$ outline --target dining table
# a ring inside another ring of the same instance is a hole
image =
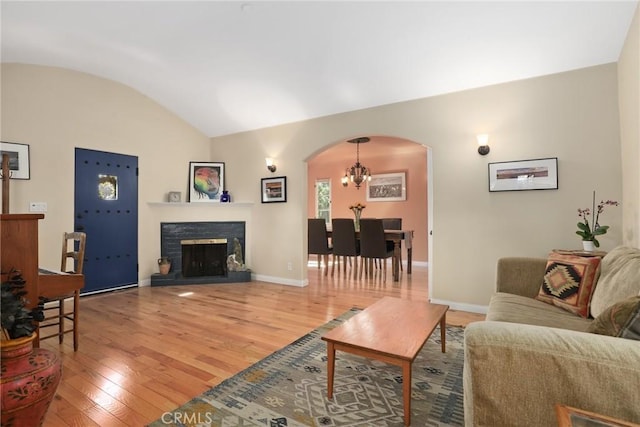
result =
[[[401,242],[404,240],[407,251],[407,274],[412,274],[412,241],[414,230],[400,230],[384,229],[385,239],[394,243],[394,253],[392,259],[392,269],[393,281],[399,281],[400,277]],[[330,239],[332,236],[332,231],[329,226],[327,230],[328,236]],[[359,230],[356,230],[356,239],[360,239],[360,234]]]

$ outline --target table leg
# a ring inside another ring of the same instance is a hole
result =
[[[411,275],[412,273],[412,248],[407,248],[407,274]]]
[[[334,373],[335,365],[335,347],[333,343],[327,341],[327,366],[328,370],[327,375],[328,398],[332,400],[333,394]]]
[[[400,271],[399,264],[401,255],[400,242],[399,240],[395,240],[394,243],[393,269],[393,277],[394,281],[399,281],[399,269]]]
[[[79,339],[79,329],[78,324],[79,326],[79,292],[77,289],[74,293],[73,328],[73,341],[74,351],[78,351]],[[61,318],[60,320],[62,324],[63,323]]]
[[[446,334],[446,312],[445,312],[442,317],[440,321],[441,342],[441,348],[443,353],[445,353],[445,349],[446,345],[445,346]]]
[[[412,361],[406,361],[402,363],[403,377],[403,392],[404,414],[404,422],[405,426],[409,426],[411,423],[411,399],[412,365]]]

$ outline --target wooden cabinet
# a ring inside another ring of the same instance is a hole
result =
[[[38,298],[38,221],[44,218],[44,214],[0,214],[0,270],[2,274],[2,282],[6,279],[8,272],[13,268],[20,270],[26,283],[25,288],[29,307],[37,306]]]

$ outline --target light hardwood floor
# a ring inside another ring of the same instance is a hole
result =
[[[45,419],[44,426],[142,426],[161,417],[164,412],[172,410],[215,385],[353,307],[366,307],[385,295],[415,300],[427,300],[427,269],[415,268],[411,276],[404,273],[400,282],[393,283],[389,267],[386,283],[377,278],[357,281],[341,278],[326,277],[316,267],[310,267],[308,287],[294,287],[254,281],[250,283],[161,287],[144,287],[81,298],[80,342],[78,351],[74,353],[71,336],[67,335],[62,346],[54,339],[42,341],[41,347],[59,351],[63,360],[63,378]],[[485,318],[478,314],[450,311],[447,316],[447,324],[462,325]]]

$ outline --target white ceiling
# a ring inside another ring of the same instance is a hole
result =
[[[617,61],[638,1],[475,1],[279,2],[148,1],[114,2],[79,1],[1,2],[1,61],[57,66],[90,73],[129,85],[168,108],[208,136],[217,136],[354,110]]]

